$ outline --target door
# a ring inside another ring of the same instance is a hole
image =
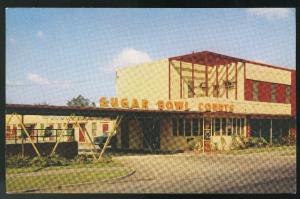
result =
[[[204,118],[204,130],[203,128],[204,134],[204,151],[206,152],[210,152],[211,150],[211,139],[212,123],[212,118]]]
[[[80,126],[82,128],[79,128],[79,142],[85,142],[85,131],[84,133],[85,129],[85,124],[81,123]]]

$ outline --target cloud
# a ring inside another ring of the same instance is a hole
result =
[[[137,50],[133,48],[123,48],[121,52],[114,57],[111,62],[107,67],[100,69],[108,72],[114,72],[117,67],[125,67],[130,65],[134,65],[143,63],[150,62],[151,60],[150,56],[145,52]]]
[[[44,33],[42,31],[38,31],[36,34],[37,37],[39,38],[43,38],[44,37]]]
[[[27,79],[32,83],[36,85],[54,86],[57,87],[57,86],[65,88],[69,87],[71,83],[71,81],[63,81],[55,80],[51,81],[46,78],[34,73],[30,73],[28,74],[27,75]]]
[[[33,83],[41,85],[49,85],[50,83],[50,81],[48,79],[44,78],[37,74],[31,73],[30,72],[27,76],[27,79]]]
[[[265,18],[269,19],[279,19],[286,18],[291,14],[291,10],[288,8],[248,8],[247,11],[247,13],[251,14],[251,15],[267,17]]]

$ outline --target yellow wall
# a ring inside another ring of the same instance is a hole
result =
[[[260,66],[262,65],[257,65],[249,63],[246,63],[246,78],[249,79],[261,81],[263,81],[275,83],[290,85],[291,83],[291,72],[289,71],[282,70],[268,67]]]
[[[116,86],[117,97],[128,98],[132,98],[134,97],[140,99],[144,98],[153,99],[168,99],[168,60],[166,59],[150,63],[142,64],[135,66],[130,66],[125,68],[121,68],[117,69]]]

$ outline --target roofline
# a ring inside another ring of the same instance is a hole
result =
[[[235,61],[239,62],[243,62],[250,63],[267,67],[278,69],[289,71],[296,71],[295,69],[291,69],[286,67],[281,66],[277,66],[269,64],[257,62],[256,61],[252,61],[235,57],[225,55],[209,51],[202,51],[200,52],[196,52],[188,54],[178,56],[170,57],[169,60],[179,58],[182,56],[190,55],[200,53],[205,53],[212,54],[223,57],[227,59],[235,60]]]
[[[225,116],[223,117],[230,116],[235,116],[270,117],[277,118],[284,117],[291,118],[295,117],[291,115],[257,114],[249,114],[226,112],[211,112],[189,111],[180,111],[158,110],[153,110],[133,109],[111,108],[90,107],[68,106],[41,105],[17,104],[6,104],[6,114],[10,114],[15,113],[27,115],[55,115],[68,116],[74,113],[74,111],[78,111],[76,116],[89,116],[93,117],[100,116],[115,117],[119,114],[133,114],[135,113],[139,115],[142,114],[149,114],[174,115],[186,114],[189,115],[212,115]]]

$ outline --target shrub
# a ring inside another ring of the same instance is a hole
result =
[[[221,141],[222,149],[223,151],[225,149],[226,141],[224,137],[222,135],[220,141]]]
[[[189,140],[187,142],[188,148],[189,150],[193,150],[194,149],[196,144],[196,140],[194,139]]]
[[[19,168],[22,167],[28,167],[32,164],[30,162],[30,158],[31,157],[27,156],[22,157],[21,155],[17,155],[13,156],[7,157],[6,162],[6,166],[9,167]]]
[[[74,163],[83,164],[87,164],[92,162],[89,157],[89,156],[85,154],[80,154],[82,155],[77,155],[74,159],[74,161],[73,159]]]
[[[61,157],[57,155],[52,155],[54,156],[50,156],[34,157],[31,161],[31,166],[41,167],[56,166],[64,166],[69,164],[67,160],[66,159]]]
[[[190,150],[201,150],[202,148],[203,143],[203,139],[201,138],[195,138],[187,141],[189,142],[187,143],[189,151]]]
[[[280,140],[280,144],[283,145],[291,146],[296,144],[296,137],[292,135],[287,136],[283,137],[282,137],[278,140]]]
[[[241,149],[245,148],[245,145],[243,143],[241,138],[240,137],[240,136],[233,135],[231,136],[232,140],[231,149]]]

